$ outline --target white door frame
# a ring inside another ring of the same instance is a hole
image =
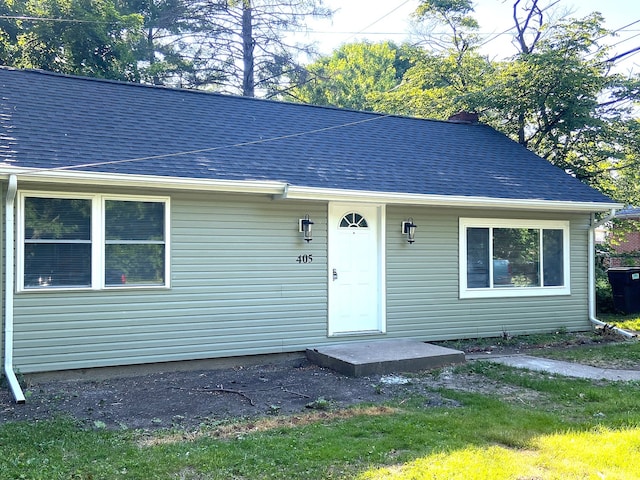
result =
[[[328,288],[327,328],[329,336],[350,335],[379,334],[386,333],[386,266],[385,233],[386,210],[384,204],[331,202],[328,205],[327,216],[328,220],[327,245],[328,270],[327,274]],[[375,328],[371,330],[342,332],[337,324],[335,312],[335,304],[330,303],[335,299],[334,288],[333,271],[336,260],[336,248],[340,247],[336,239],[338,231],[335,222],[341,220],[336,217],[350,211],[358,212],[359,207],[370,208],[375,208],[375,223],[376,257],[370,260],[376,264],[377,276],[375,283],[375,298],[369,299],[376,304],[377,318]]]

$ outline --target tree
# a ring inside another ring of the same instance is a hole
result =
[[[322,0],[28,0],[21,2],[14,0],[0,0],[0,63],[21,68],[40,68],[57,72],[194,88],[208,88],[254,96],[257,90],[265,94],[275,94],[289,73],[298,68],[298,55],[313,52],[312,46],[286,41],[286,34],[304,29],[307,18],[328,18],[332,12],[322,6]]]
[[[418,52],[407,46],[398,47],[392,43],[386,42],[375,44],[364,42],[343,45],[330,56],[323,57],[306,67],[303,72],[298,72],[294,82],[298,86],[286,92],[285,96],[298,101],[319,105],[329,105],[362,110],[374,110],[381,95],[397,87],[400,83],[404,74],[412,63],[412,56]]]
[[[471,94],[483,91],[485,79],[493,75],[494,65],[485,58],[471,49],[461,54],[453,49],[439,54],[431,54],[424,52],[416,58],[414,65],[407,70],[399,86],[393,90],[381,95],[376,104],[379,109],[386,112],[437,119],[445,119],[460,111],[476,111],[476,106],[470,102]]]
[[[277,94],[288,74],[299,68],[297,59],[300,55],[313,53],[312,46],[286,41],[286,34],[306,28],[306,18],[329,18],[332,11],[322,6],[322,0],[193,0],[192,8],[198,12],[199,24],[191,36],[189,45],[182,45],[196,68],[194,81],[197,86],[213,86],[223,91],[238,92],[245,96],[254,96],[257,89],[269,96]],[[216,73],[216,79],[212,81],[212,72]]]
[[[492,62],[478,54],[471,36],[462,34],[465,25],[473,27],[473,23],[468,21],[469,5],[465,0],[433,0],[422,3],[418,13],[437,19],[452,28],[450,47],[426,54],[405,74],[401,86],[388,94],[379,104],[387,111],[433,118],[446,118],[460,109],[482,114],[482,119],[549,161],[615,198],[628,200],[637,197],[633,187],[640,164],[640,129],[631,108],[638,99],[640,80],[636,75],[626,78],[611,71],[606,48],[600,41],[609,34],[602,26],[603,20],[599,14],[593,14],[581,19],[561,19],[547,24],[544,15],[552,3],[543,8],[538,0],[524,3],[518,0],[513,4],[516,40],[521,52],[509,61]]]
[[[142,20],[141,16],[134,14],[127,15],[119,12],[112,0],[28,0],[24,2],[9,0],[0,0],[0,10],[5,18],[0,18],[1,64],[22,68],[38,68],[63,73],[135,81],[139,79],[136,60],[133,50]]]
[[[448,51],[452,49],[461,54],[474,47],[478,44],[478,37],[476,32],[479,28],[478,22],[470,15],[473,11],[472,0],[422,0],[416,10],[414,15],[418,21],[425,21],[434,23],[436,25],[443,24],[449,27],[451,33],[451,37],[443,42],[434,38],[429,35],[425,42],[433,51],[439,51],[443,50]]]
[[[601,26],[603,20],[597,13],[581,19],[569,19],[556,23],[546,36],[531,44],[511,62],[501,63],[496,70],[496,74],[487,80],[485,91],[470,98],[468,102],[484,113],[486,120],[544,158],[607,193],[615,195],[614,179],[611,174],[629,162],[628,152],[637,133],[629,104],[638,98],[636,89],[637,79],[624,77],[611,72],[607,59],[607,50],[596,42],[607,33]]]
[[[472,109],[467,100],[469,93],[482,90],[485,79],[493,73],[493,64],[477,52],[479,40],[477,33],[479,26],[477,22],[471,15],[473,11],[471,0],[422,0],[415,13],[415,18],[432,26],[445,25],[450,29],[450,36],[445,39],[438,39],[428,36],[424,42],[430,50],[423,50],[405,74],[399,87],[381,97],[377,104],[382,110],[395,113],[445,119],[458,111]]]
[[[197,13],[186,0],[123,0],[122,7],[127,13],[140,15],[143,20],[142,31],[135,49],[141,81],[158,85],[190,86],[189,78],[193,73],[193,63],[181,53],[181,42],[198,29],[198,17]]]

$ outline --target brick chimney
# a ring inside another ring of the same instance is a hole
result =
[[[448,121],[456,123],[461,123],[474,124],[478,123],[479,119],[479,114],[465,111],[461,111],[449,117]]]

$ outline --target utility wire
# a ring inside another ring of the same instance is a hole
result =
[[[0,19],[8,19],[30,21],[43,21],[50,22],[73,23],[102,24],[116,23],[114,22],[101,21],[95,20],[88,20],[74,19],[54,18],[42,17],[24,16],[0,15]]]
[[[640,51],[640,46],[639,46],[632,49],[617,55],[606,60],[600,63],[611,63],[616,61],[622,58]]]
[[[406,0],[400,4],[368,25],[364,27],[359,31],[346,38],[343,43],[345,43],[352,38],[359,35],[363,34],[366,30],[384,19],[407,4],[413,0]]]
[[[177,152],[126,159],[90,163],[75,165],[67,165],[59,167],[46,168],[33,170],[26,170],[18,173],[28,175],[56,171],[80,169],[101,166],[137,162],[195,154],[200,153],[260,144],[309,135],[343,128],[362,124],[383,119],[389,117],[396,116],[391,114],[385,114],[383,115],[376,115],[370,118],[327,127],[263,139],[213,147]]]

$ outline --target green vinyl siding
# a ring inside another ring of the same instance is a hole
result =
[[[170,257],[170,288],[125,288],[116,290],[46,291],[23,292],[15,294],[15,366],[23,373],[31,372],[300,351],[308,347],[330,343],[362,340],[365,336],[327,337],[327,202],[276,200],[266,196],[199,193],[146,192],[146,194],[171,196]],[[412,338],[424,341],[553,331],[557,329],[584,330],[590,328],[587,316],[587,268],[588,216],[513,212],[496,216],[496,211],[386,205],[386,334],[377,338]],[[518,298],[460,299],[458,277],[459,217],[547,220],[571,220],[571,295]],[[415,243],[409,245],[400,231],[401,222],[410,216],[418,226]],[[312,241],[306,244],[298,230],[298,220],[308,213],[314,223]],[[308,263],[296,261],[305,254]]]
[[[418,226],[415,244],[409,245],[403,237],[387,234],[387,323],[389,336],[433,340],[498,336],[504,334],[521,334],[553,331],[562,328],[573,331],[589,329],[587,288],[589,215],[562,216],[558,214],[523,212],[500,213],[496,211],[435,208],[408,208],[389,206],[387,210],[387,232],[394,232],[405,218],[411,216]],[[505,298],[459,299],[458,268],[459,263],[458,222],[460,217],[494,218],[499,219],[570,220],[571,295]]]
[[[116,291],[55,291],[18,293],[15,298],[15,365],[24,372],[210,358],[240,355],[297,351],[326,337],[326,205],[275,200],[265,197],[191,193],[171,196],[171,289],[135,288]],[[306,244],[298,231],[298,220],[308,212],[314,222],[314,239]],[[297,263],[298,256],[312,254],[312,263]]]

